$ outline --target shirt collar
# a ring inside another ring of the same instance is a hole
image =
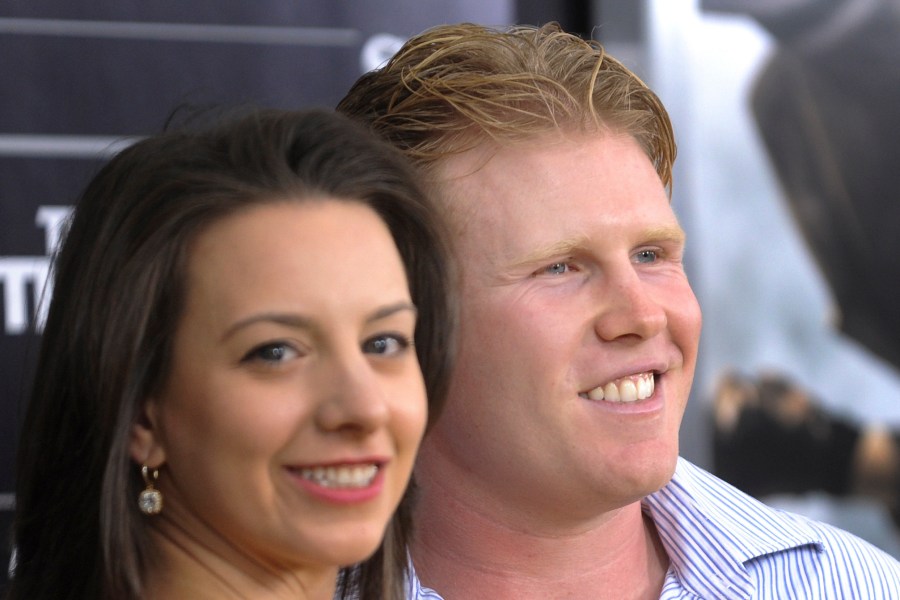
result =
[[[654,521],[670,561],[670,567],[685,587],[704,597],[702,590],[718,589],[750,598],[754,584],[745,565],[750,561],[769,554],[809,545],[822,549],[823,541],[803,520],[763,504],[683,459],[679,459],[673,479],[663,489],[643,499],[642,508]]]

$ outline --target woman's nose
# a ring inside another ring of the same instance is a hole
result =
[[[370,363],[360,350],[357,356],[340,358],[335,357],[328,366],[321,366],[329,371],[323,382],[324,387],[317,413],[317,420],[321,428],[328,431],[344,431],[350,433],[367,433],[377,429],[386,423],[389,415],[389,407],[387,394]]]

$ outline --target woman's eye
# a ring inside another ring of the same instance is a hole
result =
[[[277,364],[296,357],[300,354],[286,343],[270,343],[258,347],[252,350],[244,357],[244,361],[257,361],[270,364]]]
[[[649,250],[642,250],[636,253],[635,258],[636,262],[641,263],[651,263],[656,261],[658,257],[657,251],[647,249]]]
[[[391,356],[399,354],[409,348],[411,344],[410,338],[399,334],[385,334],[370,338],[363,343],[362,348],[364,353]]]

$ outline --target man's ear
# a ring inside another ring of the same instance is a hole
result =
[[[157,468],[166,461],[166,455],[159,425],[159,407],[158,400],[151,398],[144,402],[137,420],[133,425],[130,433],[129,452],[132,459],[137,465],[145,465],[151,468]]]

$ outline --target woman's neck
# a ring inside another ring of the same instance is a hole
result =
[[[145,597],[152,600],[261,599],[282,599],[331,600],[334,593],[338,567],[317,566],[305,568],[281,569],[255,559],[244,551],[220,540],[213,542],[200,540],[162,516],[151,534],[159,559],[144,577]]]

